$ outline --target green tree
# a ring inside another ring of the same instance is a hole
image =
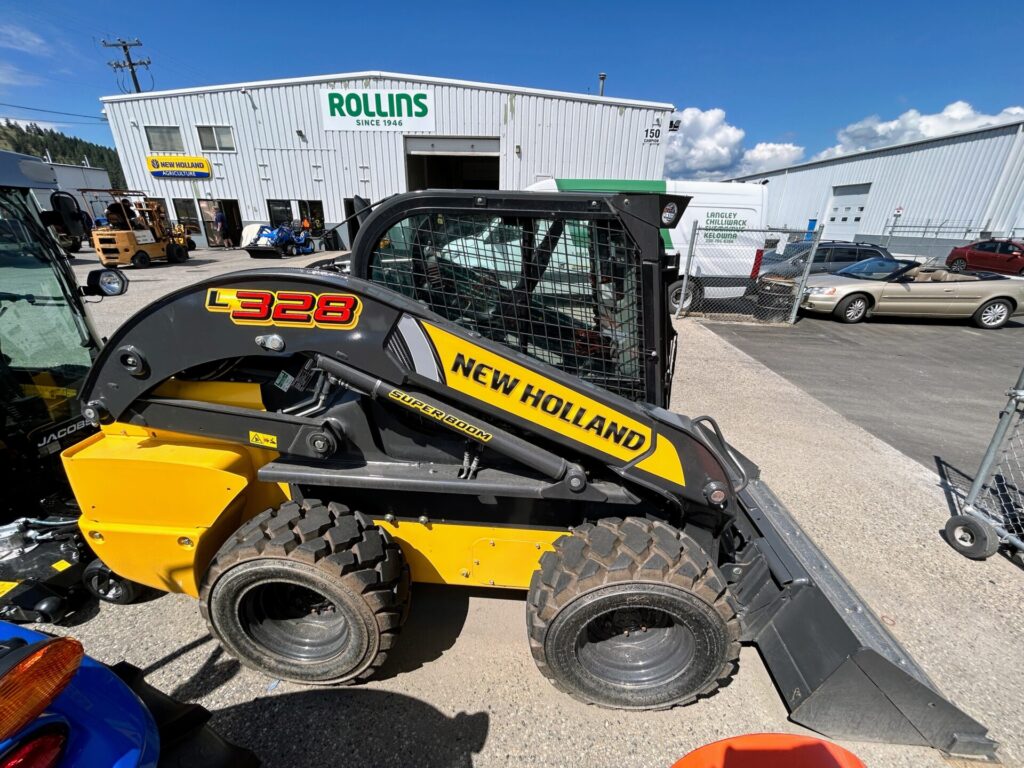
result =
[[[120,161],[115,150],[105,146],[67,135],[55,130],[43,128],[34,123],[24,125],[7,120],[0,127],[0,148],[43,158],[48,149],[52,162],[79,165],[87,155],[91,166],[107,169],[113,188],[124,188],[125,180]]]

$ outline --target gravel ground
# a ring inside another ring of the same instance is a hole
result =
[[[213,724],[227,737],[256,751],[267,766],[504,766],[508,765],[667,766],[697,746],[728,736],[757,731],[803,731],[787,721],[783,705],[755,649],[744,648],[737,677],[715,696],[691,706],[657,713],[616,712],[583,705],[555,691],[534,668],[525,639],[523,597],[518,593],[417,586],[410,620],[380,679],[356,688],[314,689],[266,679],[223,654],[209,635],[193,600],[176,594],[129,607],[102,606],[76,626],[55,629],[81,637],[89,653],[109,663],[123,658],[147,670],[152,683],[180,698],[201,703],[213,712]],[[1018,704],[1024,676],[1022,648],[1024,576],[1004,559],[968,562],[947,547],[938,534],[947,513],[937,477],[694,322],[683,323],[680,344],[708,363],[677,372],[673,406],[683,414],[713,413],[737,447],[762,465],[767,481],[949,697],[992,728],[1006,765],[1024,764],[1024,711]],[[141,305],[185,281],[164,281],[162,273],[174,269],[199,277],[253,265],[246,256],[198,252],[191,265],[148,270],[133,281],[129,294],[92,306],[99,328],[107,334]],[[949,765],[934,751],[917,748],[847,743],[869,766],[921,767]]]

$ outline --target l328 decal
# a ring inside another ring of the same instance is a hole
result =
[[[356,295],[340,293],[327,293],[317,294],[301,291],[273,291],[257,289],[209,288],[207,294],[205,307],[208,311],[228,314],[233,323],[240,325],[298,327],[315,327],[327,329],[346,330],[354,328],[357,324],[362,307],[360,299]]]

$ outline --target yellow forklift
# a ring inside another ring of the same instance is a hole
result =
[[[166,261],[170,263],[184,263],[189,257],[189,248],[172,234],[163,204],[145,197],[144,193],[134,191],[110,189],[83,189],[82,193],[98,195],[98,199],[110,201],[106,208],[104,217],[97,218],[92,233],[92,244],[103,267],[118,267],[130,264],[135,267],[145,268],[155,261]]]

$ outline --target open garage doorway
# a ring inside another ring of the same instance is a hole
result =
[[[406,137],[406,152],[407,189],[411,191],[430,188],[467,189],[498,189],[500,182],[500,141],[495,138],[464,138]]]

